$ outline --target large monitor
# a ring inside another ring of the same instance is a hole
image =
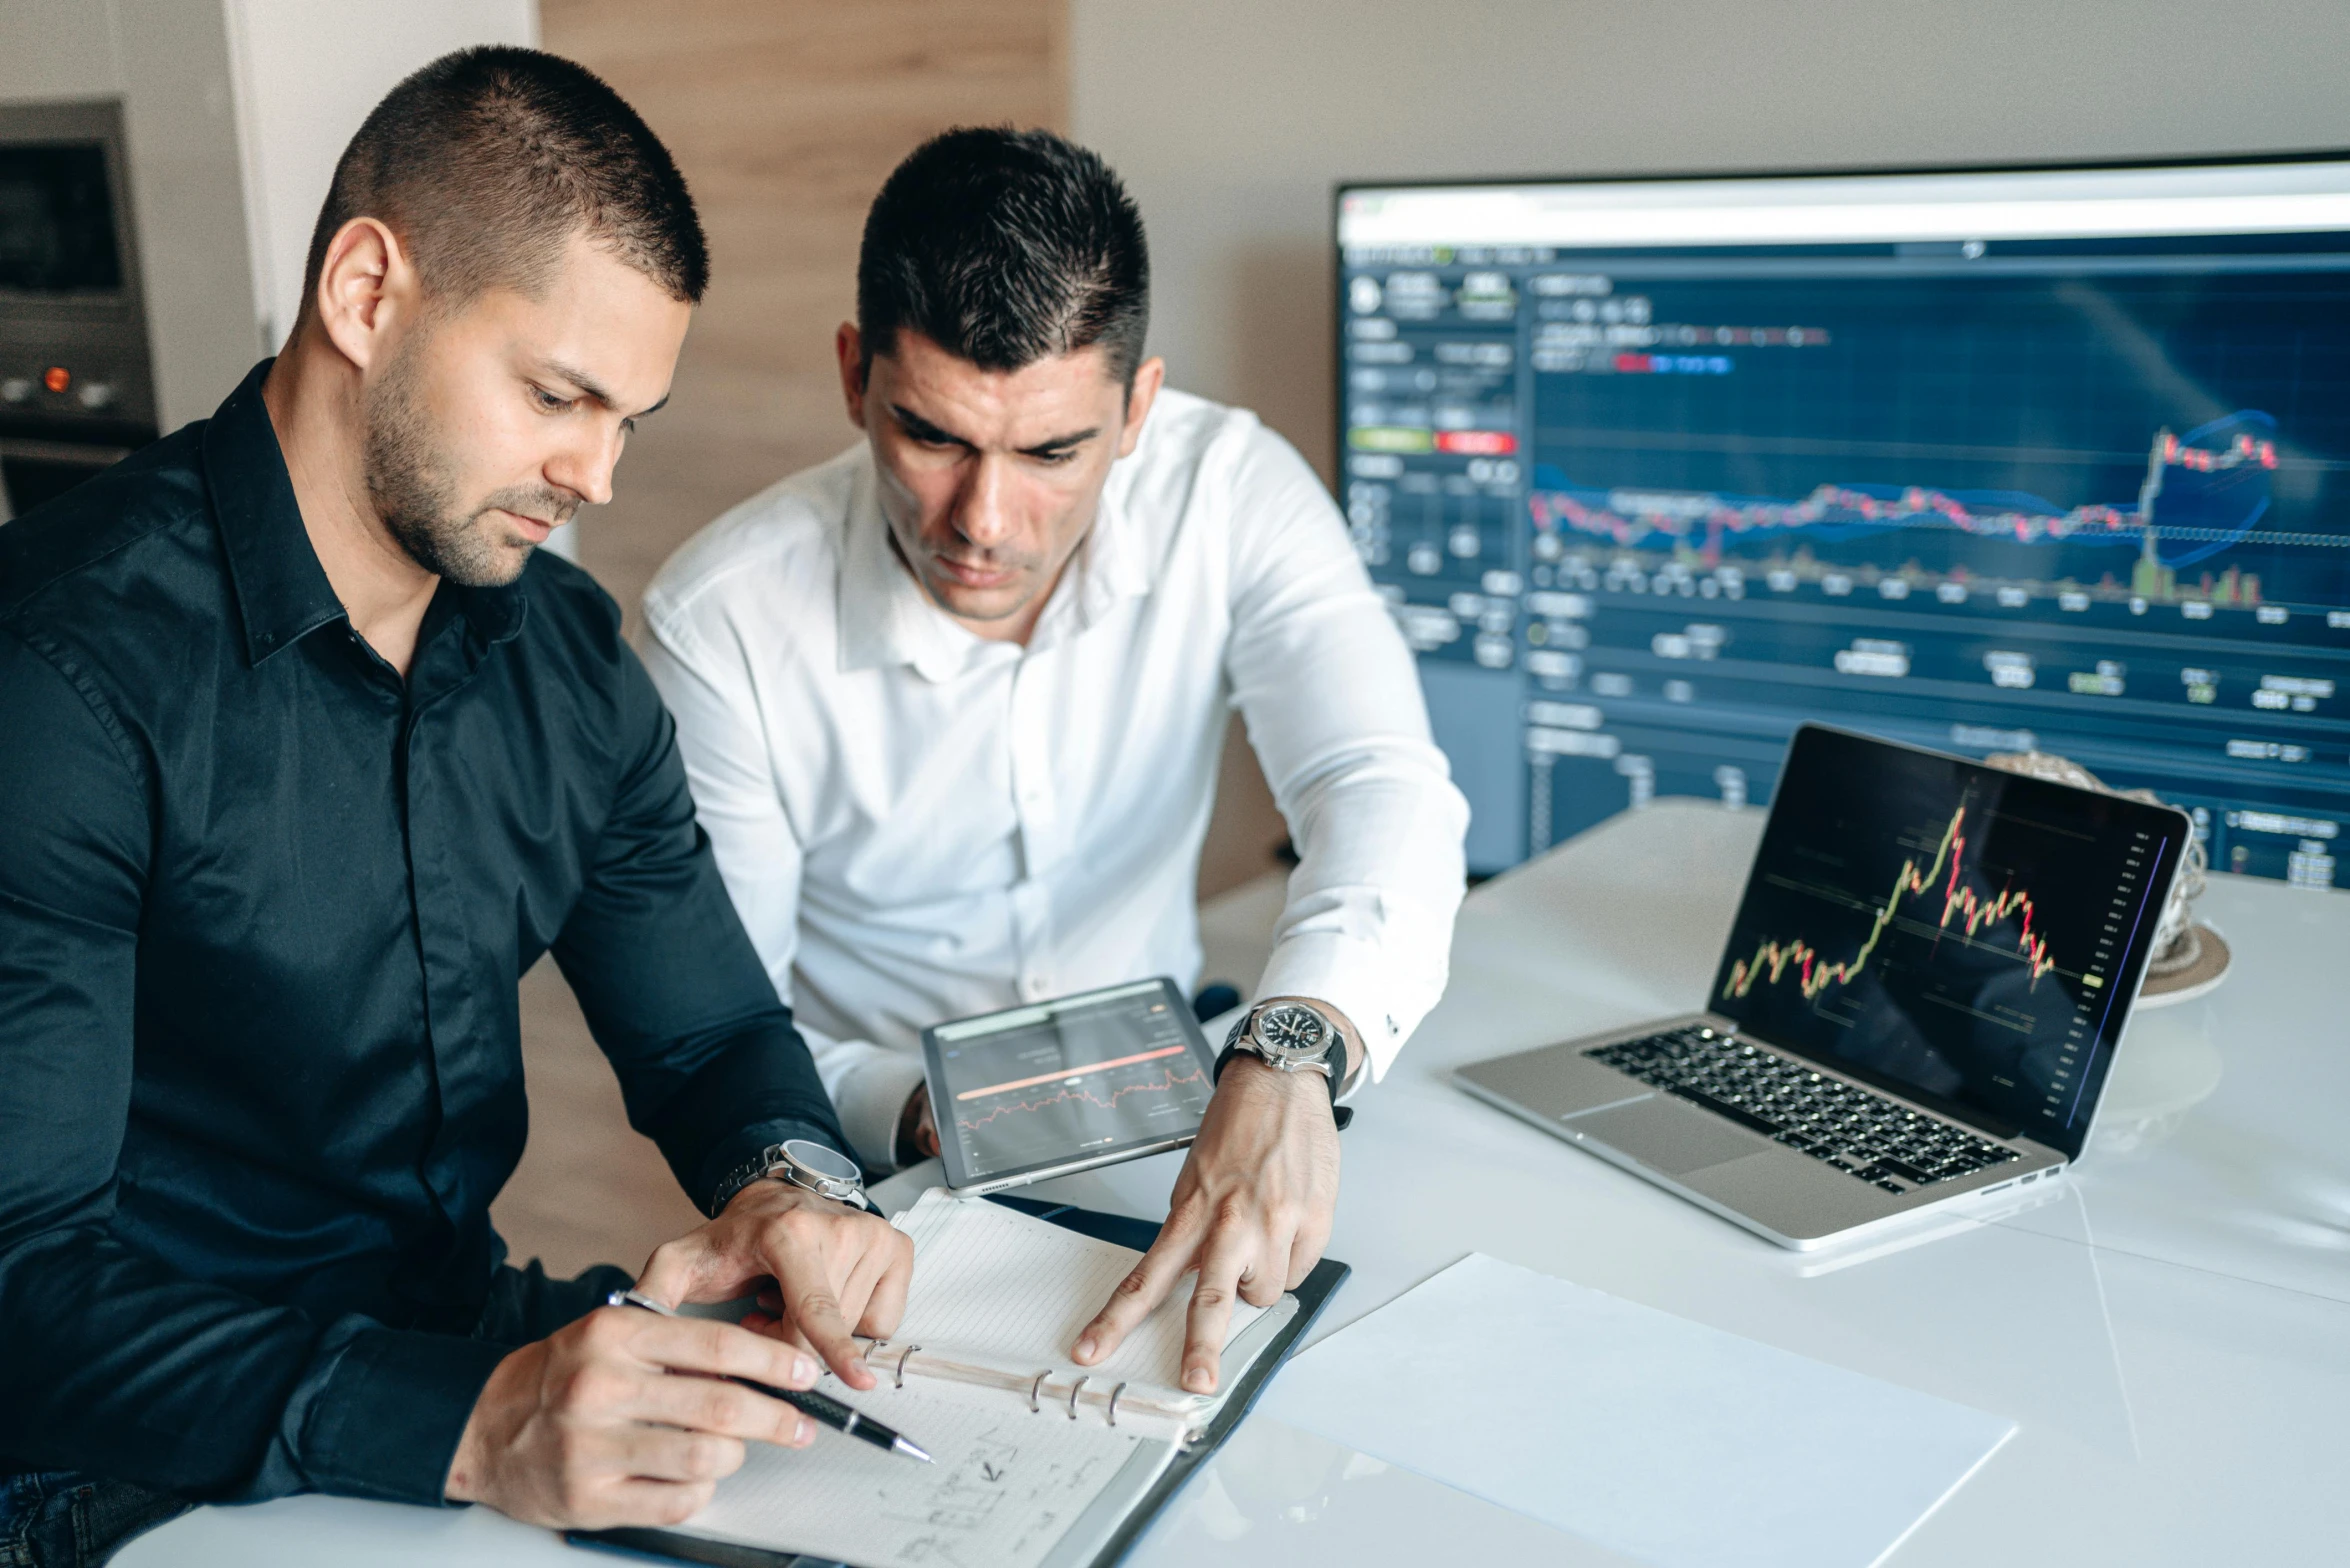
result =
[[[2149,786],[2190,813],[2218,868],[2332,887],[2350,810],[2350,158],[2177,166],[1340,188],[1337,209],[1341,485],[1356,544],[1418,654],[1437,734],[1473,807],[1470,868],[1492,873],[1655,793],[1766,802],[1794,727],[1815,718],[1968,755],[2034,748],[2066,754],[2117,786]]]

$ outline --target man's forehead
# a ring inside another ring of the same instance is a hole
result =
[[[887,385],[878,389],[894,405],[952,435],[980,444],[1018,449],[1042,444],[1112,424],[1125,392],[1101,346],[1092,345],[1005,372],[987,370],[944,349],[922,334],[903,328],[890,354],[876,354],[873,364],[885,374]]]
[[[639,413],[665,399],[692,309],[604,248],[578,242],[534,289],[492,287],[473,306],[501,328],[527,372],[555,377],[627,414]]]

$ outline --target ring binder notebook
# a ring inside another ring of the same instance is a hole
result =
[[[702,1512],[677,1529],[571,1533],[573,1543],[733,1568],[809,1568],[836,1563],[871,1568],[951,1560],[967,1568],[1108,1568],[1240,1420],[1349,1270],[1325,1258],[1296,1290],[1268,1309],[1238,1305],[1223,1356],[1223,1390],[1211,1397],[1178,1389],[1187,1289],[1169,1300],[1101,1366],[1078,1369],[1064,1352],[1157,1233],[1151,1223],[1020,1198],[957,1198],[940,1189],[896,1221],[916,1242],[917,1274],[898,1336],[866,1344],[864,1358],[881,1382],[853,1399],[933,1452],[935,1466],[887,1465],[888,1456],[825,1438],[802,1452],[759,1448]]]

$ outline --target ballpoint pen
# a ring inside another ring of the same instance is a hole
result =
[[[928,1464],[933,1462],[930,1454],[895,1430],[823,1394],[812,1391],[789,1390],[744,1377],[728,1377],[731,1381],[793,1406],[817,1422],[859,1440]],[[672,1309],[632,1290],[610,1292],[608,1305],[636,1307],[670,1317],[679,1315]]]

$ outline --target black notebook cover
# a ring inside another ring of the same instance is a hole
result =
[[[1231,1435],[1350,1272],[1346,1264],[1324,1257],[1294,1292],[1300,1311],[1240,1379],[1202,1437],[1180,1453],[1143,1499],[1132,1509],[1093,1561],[1092,1568],[1111,1568],[1201,1463]],[[569,1543],[652,1561],[683,1561],[723,1568],[834,1568],[832,1560],[714,1541],[660,1529],[630,1528],[596,1532],[566,1532]],[[1088,1236],[1144,1252],[1155,1242],[1160,1227],[1152,1222],[1033,1199],[998,1195],[988,1200]]]

